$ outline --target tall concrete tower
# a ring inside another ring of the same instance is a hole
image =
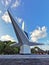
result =
[[[20,28],[15,20],[9,10],[8,9],[8,13],[12,23],[15,33],[19,42],[19,44],[18,45],[16,44],[15,46],[19,46],[20,44],[20,54],[31,54],[31,51],[30,46],[37,45],[43,45],[43,44],[32,42],[29,41],[28,38],[21,28]]]
[[[30,46],[28,45],[29,41],[27,37],[20,27],[18,25],[14,19],[9,11],[8,12],[9,16],[11,20],[15,33],[20,44],[21,43],[22,44],[20,48],[20,53],[23,54],[30,54],[31,52]]]

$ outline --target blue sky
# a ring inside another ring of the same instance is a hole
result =
[[[11,11],[11,12],[17,21],[18,24],[22,29],[23,25],[25,26],[24,29],[28,34],[29,36],[29,40],[34,42],[38,42],[42,43],[49,44],[49,0],[1,0],[0,3],[0,40],[7,40],[9,38],[13,40],[13,39],[16,40],[16,38],[12,25],[9,20],[5,20],[5,16],[7,15],[6,11],[7,13],[7,9],[10,9]],[[24,25],[23,23],[24,21]],[[6,15],[5,14],[6,12]]]

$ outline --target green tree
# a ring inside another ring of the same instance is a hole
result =
[[[20,50],[20,47],[11,47],[10,45],[16,42],[6,41],[0,41],[0,54],[18,54]]]

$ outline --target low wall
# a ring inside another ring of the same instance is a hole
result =
[[[49,55],[0,55],[0,65],[49,65]],[[18,58],[18,56],[19,56],[19,57]]]

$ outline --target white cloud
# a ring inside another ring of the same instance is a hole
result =
[[[21,3],[21,1],[20,0],[16,0],[12,5],[11,7],[13,8],[14,6],[14,8],[19,6]]]
[[[15,41],[14,38],[9,35],[4,35],[0,37],[0,40],[5,41],[13,41],[11,42]]]
[[[1,0],[1,1],[4,6],[8,6],[11,2],[11,0]]]
[[[2,19],[3,20],[5,21],[3,22],[10,23],[11,23],[11,20],[9,16],[7,11],[3,14]],[[22,22],[22,30],[24,30],[24,22],[22,18],[18,17],[16,17],[17,22],[21,24]]]
[[[45,42],[45,44],[49,44],[49,40],[48,38]]]
[[[0,15],[2,13],[1,9],[0,11]]]
[[[11,23],[11,21],[7,11],[3,14],[2,19],[7,23]],[[23,19],[19,17],[16,17],[16,19],[18,23],[22,23]]]
[[[23,21],[22,18],[16,17],[18,23],[21,23]]]
[[[7,11],[3,14],[2,19],[3,20],[5,21],[3,22],[10,23],[11,23],[11,20],[9,16]],[[22,29],[24,32],[24,22],[22,18],[18,17],[16,17],[17,22],[22,24]]]
[[[8,12],[5,12],[2,17],[2,18],[7,24],[8,22],[11,23],[10,16],[9,18]]]
[[[44,25],[41,29],[39,26],[37,30],[36,28],[32,33],[31,31],[30,39],[31,41],[36,42],[40,39],[46,37],[47,35],[47,29]]]

